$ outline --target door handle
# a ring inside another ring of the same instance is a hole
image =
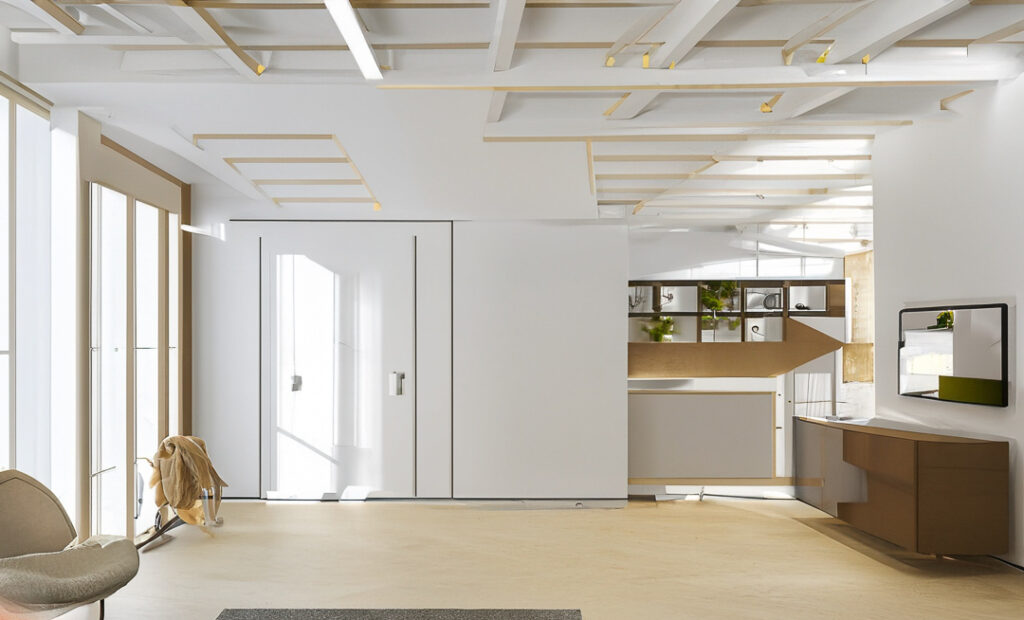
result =
[[[389,374],[389,396],[402,396],[404,391],[405,372],[394,371]]]

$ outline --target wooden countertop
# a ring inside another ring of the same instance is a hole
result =
[[[994,440],[990,440],[970,438],[926,432],[911,431],[870,425],[850,424],[819,419],[795,416],[797,420],[828,427],[874,435],[928,442],[941,443],[973,444],[996,443],[1007,443]]]

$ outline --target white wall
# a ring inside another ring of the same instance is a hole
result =
[[[236,225],[228,225],[226,242],[193,234],[193,433],[206,440],[211,458],[221,476],[230,486],[224,491],[227,497],[258,497],[260,477],[259,290],[259,240],[255,235],[239,235]]]
[[[1019,565],[1024,563],[1024,462],[1019,454],[1024,436],[1024,412],[1019,410],[1021,376],[1013,357],[1020,348],[1020,313],[1010,309],[1010,406],[1001,408],[927,401],[897,396],[897,314],[902,307],[960,302],[1009,301],[1012,305],[1024,292],[1024,245],[1020,242],[1024,224],[1022,163],[1024,159],[1024,116],[1024,78],[1000,86],[983,89],[957,102],[948,122],[923,123],[877,136],[873,158],[875,202],[876,380],[876,415],[951,431],[1011,439],[1011,551],[1004,558]]]
[[[628,258],[626,229],[623,225],[493,222],[470,222],[454,224],[454,488],[456,498],[625,498],[627,485],[626,321],[624,316]]]

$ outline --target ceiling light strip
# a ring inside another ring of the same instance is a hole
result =
[[[325,0],[325,6],[340,31],[365,79],[370,80],[382,80],[383,76],[378,62],[367,40],[365,31],[349,0]]]

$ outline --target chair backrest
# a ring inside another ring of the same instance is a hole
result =
[[[0,558],[13,557],[27,554],[59,551],[66,547],[76,536],[76,531],[60,502],[52,492],[37,480],[17,470],[0,471]]]

